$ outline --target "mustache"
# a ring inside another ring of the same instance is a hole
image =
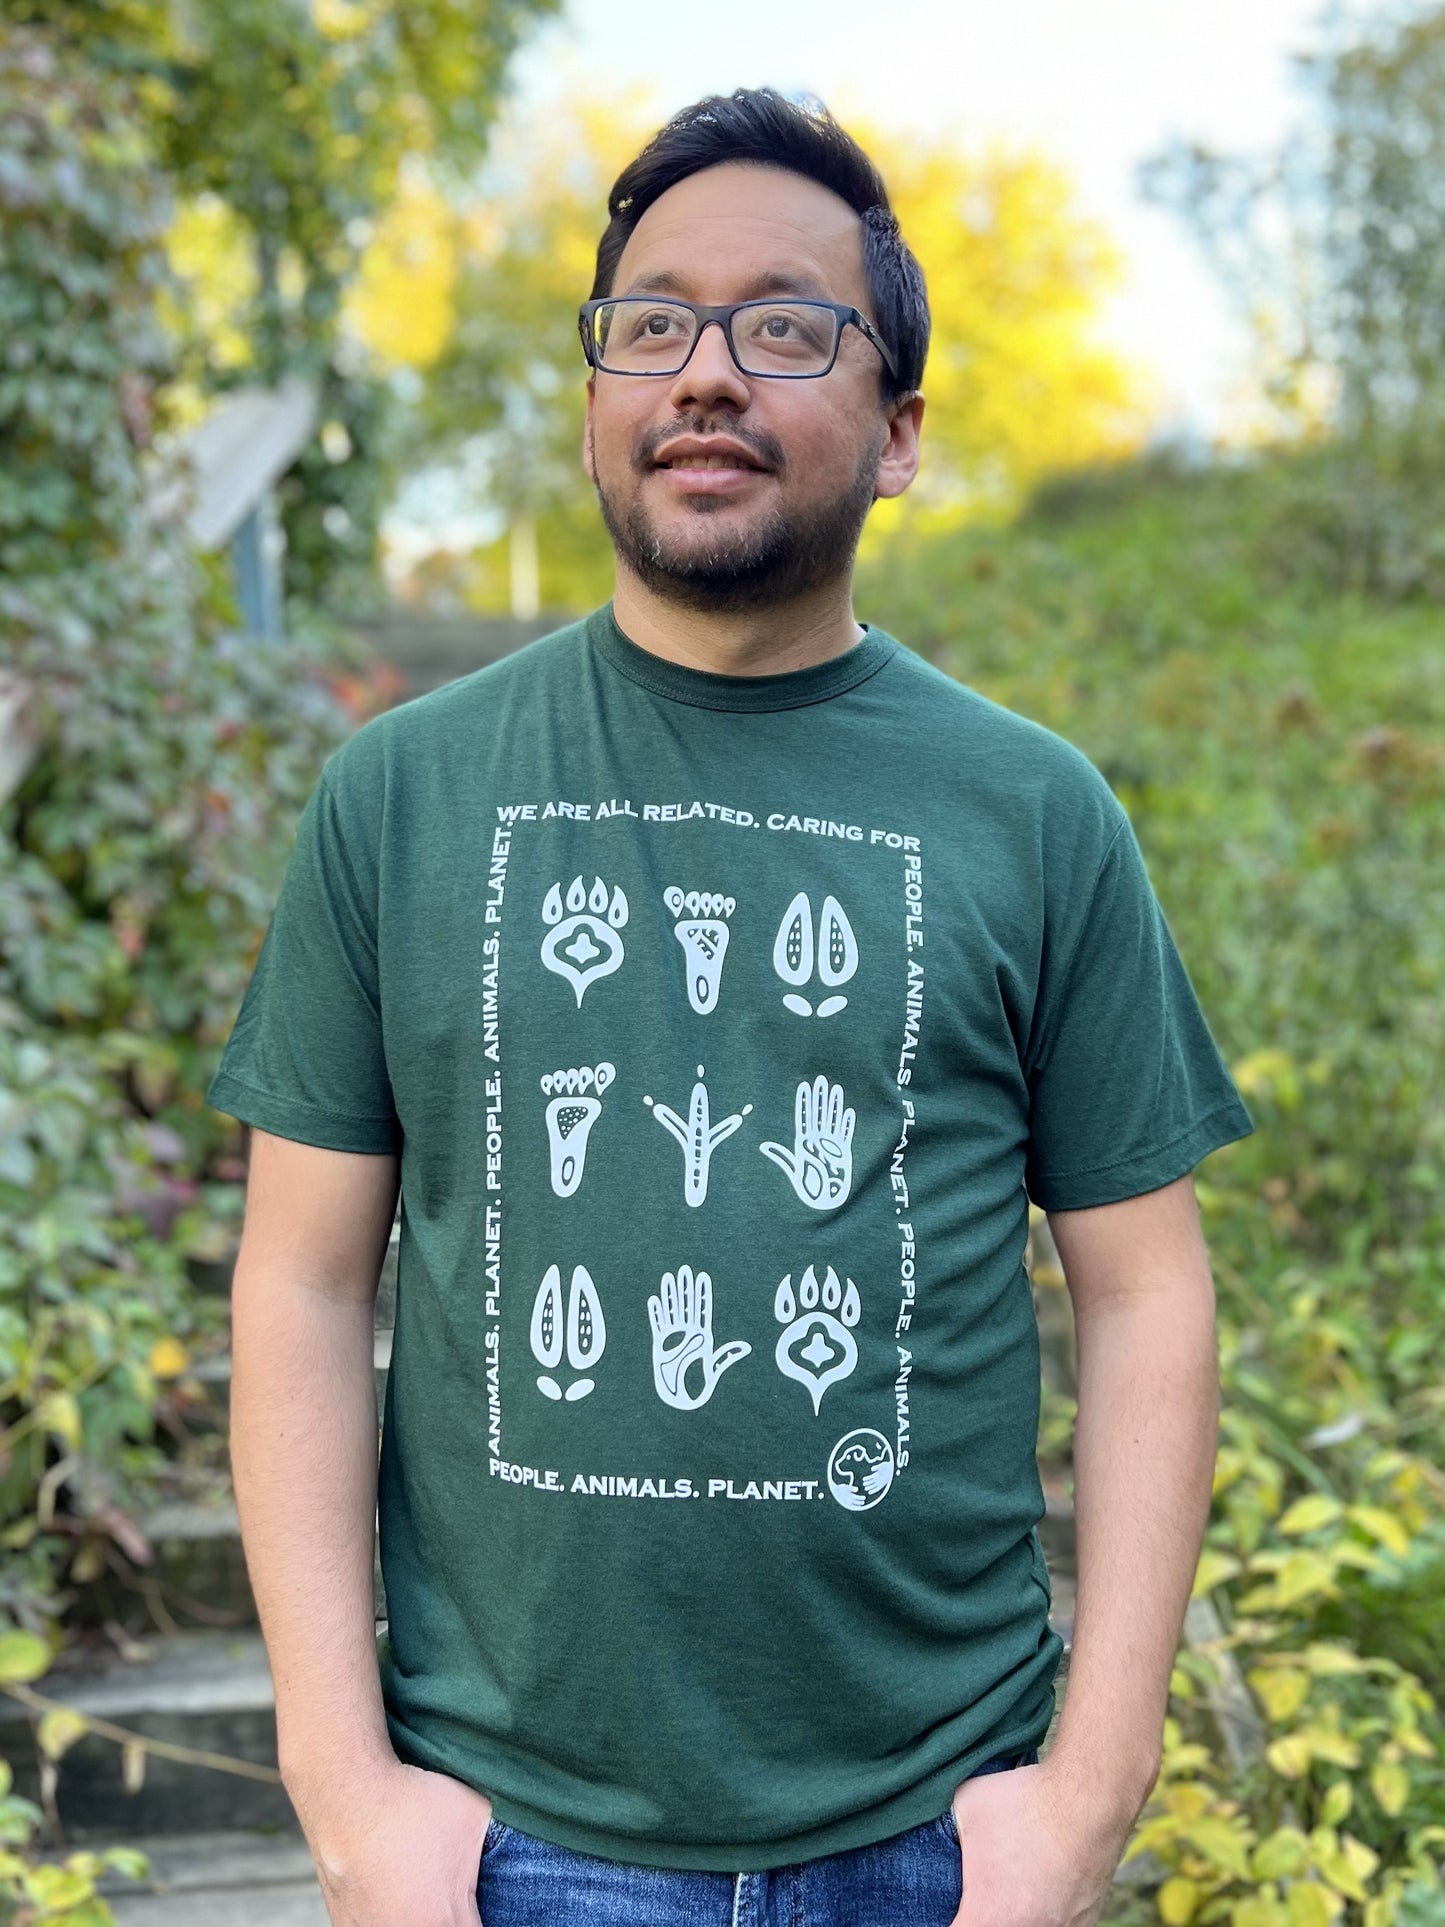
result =
[[[632,466],[639,472],[649,472],[656,464],[657,451],[668,441],[683,436],[703,437],[712,434],[721,434],[746,447],[759,463],[772,470],[781,471],[785,465],[785,451],[777,438],[765,431],[744,432],[735,422],[725,420],[711,421],[699,416],[677,418],[673,422],[646,430],[633,447]]]

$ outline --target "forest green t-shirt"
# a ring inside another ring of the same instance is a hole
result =
[[[936,1817],[974,1766],[1045,1737],[1060,1652],[1038,1536],[1039,1351],[1025,1256],[1029,1198],[1050,1212],[1099,1205],[1163,1186],[1251,1127],[1180,964],[1121,805],[1081,752],[947,677],[876,627],[837,658],[790,673],[736,678],[669,664],[621,634],[609,606],[485,669],[370,721],[329,759],[305,809],[272,921],[209,1101],[253,1126],[319,1146],[401,1156],[400,1274],[380,1465],[379,1528],[390,1624],[378,1654],[391,1738],[399,1757],[484,1790],[500,1819],[568,1848],[656,1866],[750,1871],[861,1846]]]

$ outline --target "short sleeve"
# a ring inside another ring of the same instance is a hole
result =
[[[376,949],[376,877],[355,827],[348,839],[336,798],[324,770],[302,812],[278,899],[231,1035],[206,1095],[212,1107],[276,1135],[331,1149],[382,1154],[399,1148],[402,1135],[385,1062]]]
[[[1249,1134],[1254,1127],[1214,1042],[1150,882],[1132,827],[1122,815],[1098,869],[1084,918],[1054,981],[1046,971],[1025,1067],[1030,1092],[1030,1132],[1025,1181],[1029,1197],[1044,1210],[1072,1210],[1113,1202],[1158,1188],[1186,1174],[1211,1150]]]

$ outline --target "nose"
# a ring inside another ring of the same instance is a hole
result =
[[[750,399],[750,387],[733,360],[721,323],[710,321],[704,323],[687,363],[674,379],[669,400],[679,412],[690,406],[704,409],[724,402],[740,410],[746,408]]]

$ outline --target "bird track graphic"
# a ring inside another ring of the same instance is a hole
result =
[[[753,1108],[749,1102],[740,1113],[730,1115],[712,1126],[708,1093],[703,1082],[704,1068],[700,1063],[690,1099],[688,1115],[685,1119],[665,1103],[656,1102],[651,1095],[645,1095],[643,1100],[658,1121],[681,1146],[684,1156],[684,1196],[688,1206],[700,1207],[706,1195],[711,1156],[716,1147],[740,1128],[744,1118]]]

